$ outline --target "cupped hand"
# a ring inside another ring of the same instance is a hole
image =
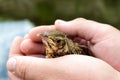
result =
[[[117,29],[109,25],[100,23],[94,21],[88,20],[81,18],[79,18],[71,21],[65,21],[67,22],[60,20],[56,20],[55,25],[47,26],[42,26],[34,28],[29,32],[27,37],[25,37],[29,39],[24,40],[21,46],[21,50],[28,55],[29,54],[34,54],[38,53],[38,54],[42,53],[46,53],[43,51],[45,51],[44,47],[41,42],[41,39],[35,35],[39,34],[37,33],[41,33],[44,32],[48,30],[55,30],[55,29],[66,33],[70,38],[75,38],[72,40],[76,40],[76,41],[84,44],[88,43],[87,44],[89,48],[92,53],[92,55],[105,61],[111,65],[112,66],[119,71],[120,71],[120,66],[119,64],[120,60],[119,56],[120,56],[120,38],[120,31]],[[78,39],[80,38],[81,40]],[[27,50],[26,48],[27,46]],[[77,41],[78,40],[80,41]],[[43,49],[40,49],[41,48]]]
[[[119,71],[120,71],[120,57],[119,59],[120,55],[120,31],[117,29],[109,25],[100,23],[94,21],[88,20],[81,18],[80,18],[70,21],[67,22],[59,20],[56,21],[55,24],[57,30],[64,32],[69,35],[70,35],[83,38],[84,39],[88,42],[88,45],[90,49],[94,56],[103,60],[110,64],[112,66]]]
[[[120,76],[118,71],[120,71],[120,67],[119,62],[120,62],[119,55],[120,50],[119,52],[120,43],[119,45],[120,34],[119,30],[118,30],[114,28],[109,25],[103,24],[81,18],[70,21],[66,22],[65,21],[57,20],[54,25],[48,26],[42,26],[33,28],[24,38],[16,38],[11,47],[10,52],[10,59],[7,64],[8,69],[11,80],[60,80],[86,80],[90,79],[91,80],[99,80],[97,79],[104,80],[119,80],[118,77]],[[50,59],[44,59],[45,53],[45,49],[43,44],[42,43],[40,38],[36,36],[39,32],[40,33],[47,31],[48,30],[58,30],[64,32],[68,35],[73,37],[75,39],[81,38],[84,43],[88,42],[87,46],[88,45],[93,54],[96,58],[86,56],[76,55],[66,56],[58,58]],[[36,56],[34,57],[29,57],[31,56]],[[106,61],[107,63],[103,62]]]
[[[25,57],[21,51],[20,50],[21,41],[22,43],[23,39],[18,37],[17,37],[14,41],[11,47],[10,54],[13,57],[11,58],[10,58],[7,64],[8,69],[10,78],[10,80],[118,80],[120,79],[120,75],[118,71],[117,71],[109,65],[103,61],[99,59],[87,56],[79,55],[70,55],[57,58],[49,59],[26,56]]]

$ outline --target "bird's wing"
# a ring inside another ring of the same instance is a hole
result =
[[[67,40],[67,44],[69,48],[69,54],[82,54],[83,51],[80,47],[78,43],[74,43],[72,40],[68,39]]]

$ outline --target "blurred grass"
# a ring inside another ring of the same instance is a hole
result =
[[[107,23],[112,25],[120,29],[120,0],[49,0],[51,1],[47,0],[0,0],[0,20],[17,20],[26,19],[26,18],[30,20],[36,24],[37,25],[49,24],[53,24],[56,19],[71,20],[78,17],[83,17],[89,19],[90,19],[104,23]]]

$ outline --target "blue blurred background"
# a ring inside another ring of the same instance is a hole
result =
[[[74,19],[78,17],[82,17],[100,22],[109,24],[114,26],[119,29],[120,29],[120,0],[49,0],[51,1],[47,0],[0,0],[0,80],[6,80],[8,79],[7,75],[6,66],[6,62],[8,58],[9,46],[10,48],[11,43],[16,36],[23,36],[33,27],[40,25],[46,25],[53,24],[56,19],[70,20]]]
[[[8,80],[8,76],[6,67],[6,63],[8,59],[8,55],[11,43],[12,43],[13,39],[17,36],[21,36],[22,37],[33,27],[35,26],[28,20],[23,20],[21,21],[6,21],[0,22],[0,80]]]

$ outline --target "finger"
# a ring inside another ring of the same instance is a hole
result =
[[[73,41],[79,43],[81,45],[86,45],[87,47],[87,41],[84,39],[82,39],[78,37],[77,37],[73,39]]]
[[[45,54],[45,48],[43,44],[41,43],[36,43],[34,42],[30,39],[25,39],[21,44],[20,49],[21,47],[21,51],[25,53],[25,55],[32,55],[35,54],[33,55],[40,54]]]
[[[45,58],[45,55],[39,54],[37,55],[28,55],[30,56],[40,58]]]
[[[106,35],[111,32],[110,31],[110,30],[115,30],[113,28],[111,29],[111,26],[104,24],[99,23],[94,21],[88,20],[81,18],[76,19],[71,21],[66,22],[61,20],[56,20],[55,23],[56,29],[64,32],[70,35],[72,35],[76,36],[76,35],[92,42],[95,43],[99,41],[104,38],[103,35],[105,36]]]
[[[118,74],[118,72],[109,65],[103,61],[99,59],[87,56],[78,55],[74,55],[70,56],[70,55],[68,56],[61,57],[57,58],[49,59],[38,58],[22,56],[18,57],[11,58],[7,63],[7,67],[10,72],[14,72],[16,75],[24,80],[59,80],[88,80],[86,79],[96,80],[95,76],[96,76],[98,80],[99,78],[100,80],[105,79],[100,77],[102,76],[106,77],[110,78],[108,77],[112,78],[113,76]],[[107,73],[109,73],[114,72],[114,73],[110,75],[109,74],[105,74],[103,73],[107,71]],[[98,74],[99,73],[99,75],[97,75],[96,72],[96,70]],[[95,68],[93,67],[96,66]],[[92,71],[92,75],[91,73]],[[69,62],[70,61],[72,62]],[[80,76],[81,75],[83,76]]]
[[[46,71],[44,70],[48,68],[46,67],[48,67],[46,63],[47,63],[46,60],[46,59],[32,57],[28,56],[30,57],[26,56],[21,56],[17,57],[14,57],[9,59],[7,63],[7,65],[8,71],[13,73],[18,77],[24,80],[43,80],[43,77],[46,75],[44,71]]]
[[[29,36],[29,34],[26,34],[24,37],[24,39],[30,39]]]
[[[10,49],[9,57],[18,56],[19,54],[19,56],[23,55],[23,54],[20,49],[20,45],[23,40],[24,39],[20,37],[16,37],[13,42]]]
[[[9,79],[12,80],[24,80],[22,79],[21,79],[14,74],[15,73],[8,72],[9,76]]]
[[[42,33],[49,30],[54,30],[56,28],[52,25],[50,26],[41,26],[33,28],[29,33],[29,36],[31,40],[37,42],[41,42],[41,39],[36,35]]]
[[[61,80],[65,79],[63,80],[76,80],[78,79],[72,76],[73,74],[77,75],[81,75],[77,72],[81,72],[76,69],[77,68],[79,68],[75,65],[71,66],[72,63],[69,63],[67,62],[69,61],[73,61],[69,57],[65,57],[50,59],[44,59],[40,58],[28,57],[22,56],[24,57],[15,57],[10,59],[7,63],[7,67],[10,72],[14,72],[15,74],[16,75],[21,78],[25,80],[49,80],[47,79],[54,80],[61,79]],[[81,71],[83,74],[84,70],[81,69],[83,71]],[[83,79],[85,78],[81,78],[78,80]],[[71,69],[74,69],[75,68],[75,71]],[[79,61],[83,61],[85,60],[81,60]],[[75,63],[76,65],[76,62],[74,62],[73,64]],[[83,67],[82,65],[81,67]]]

